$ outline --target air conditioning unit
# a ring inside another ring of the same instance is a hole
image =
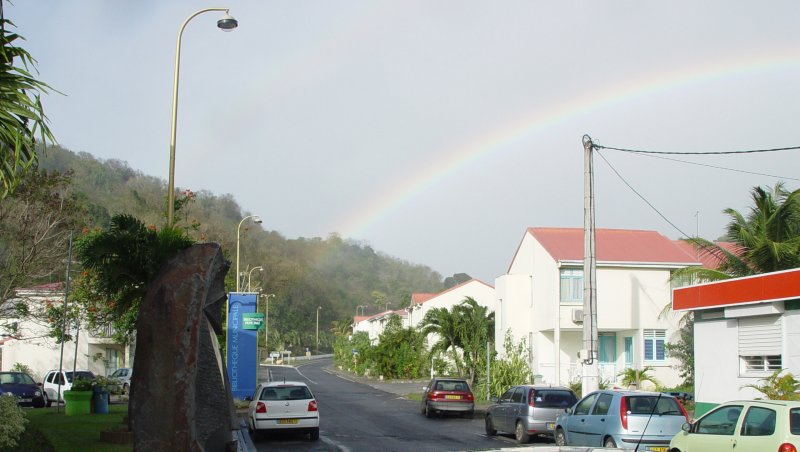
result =
[[[572,321],[575,323],[583,323],[584,317],[584,313],[583,309],[573,309],[572,312]]]

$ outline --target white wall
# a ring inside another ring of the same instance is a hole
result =
[[[723,319],[717,320],[696,322],[694,327],[695,357],[695,401],[703,403],[713,403],[717,404],[736,399],[753,399],[759,397],[759,392],[749,388],[741,388],[744,385],[758,382],[758,378],[751,378],[739,377],[738,334],[738,319]]]

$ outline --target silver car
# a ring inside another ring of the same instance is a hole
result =
[[[589,394],[559,417],[556,422],[555,440],[557,445],[596,446],[635,449],[645,452],[667,452],[671,438],[681,430],[688,417],[686,411],[675,397],[661,393],[637,391],[600,390]]]
[[[493,436],[499,431],[514,433],[517,443],[527,443],[531,436],[537,435],[554,436],[556,418],[577,401],[576,395],[570,388],[533,385],[514,386],[508,390],[498,399],[493,399],[494,404],[488,408],[485,419],[485,430],[487,435]]]

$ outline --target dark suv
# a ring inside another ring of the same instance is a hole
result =
[[[458,378],[438,377],[432,379],[428,385],[423,388],[421,407],[421,412],[430,418],[436,414],[448,412],[461,414],[465,417],[471,418],[474,413],[474,396],[470,389],[466,380]]]

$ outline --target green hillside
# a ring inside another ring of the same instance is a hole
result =
[[[316,309],[320,306],[320,339],[323,349],[330,349],[331,337],[329,330],[332,321],[350,321],[359,305],[367,305],[366,314],[382,311],[387,307],[397,309],[408,305],[411,292],[436,292],[444,289],[441,275],[426,266],[409,263],[374,250],[369,245],[341,238],[334,233],[327,237],[287,239],[275,231],[267,231],[249,222],[241,228],[242,250],[240,264],[242,271],[261,265],[265,270],[252,272],[252,288],[275,294],[270,303],[270,347],[286,346],[298,353],[313,346],[316,326]],[[104,227],[115,213],[128,213],[140,218],[145,224],[162,225],[164,221],[166,182],[130,168],[126,162],[115,160],[100,160],[86,153],[75,153],[57,146],[48,149],[39,167],[48,171],[73,172],[72,190],[86,206],[94,226]],[[200,241],[220,243],[227,258],[235,263],[236,227],[246,214],[231,195],[218,195],[202,190],[178,197],[185,200],[190,194],[192,199],[176,216],[194,238]],[[232,267],[227,279],[229,289],[235,289]]]

